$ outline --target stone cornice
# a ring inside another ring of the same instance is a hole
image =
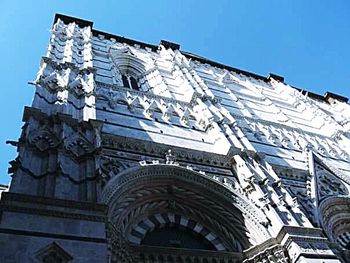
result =
[[[194,162],[207,165],[211,165],[219,167],[230,168],[231,166],[231,157],[242,150],[237,148],[232,148],[226,155],[214,154],[210,152],[198,151],[181,147],[163,144],[150,141],[141,140],[107,134],[102,134],[102,146],[108,148],[119,149],[125,151],[129,151],[135,153],[139,153],[148,154],[152,156],[163,158],[165,154],[170,148],[174,154],[179,161],[187,161]]]
[[[93,22],[87,20],[81,19],[78,18],[65,15],[56,13],[54,19],[54,25],[58,20],[59,19],[63,21],[63,22],[67,24],[70,23],[75,23],[79,25],[81,27],[86,27],[88,26],[93,27]]]
[[[80,202],[71,200],[67,200],[37,196],[36,196],[6,192],[2,194],[2,198],[0,204],[0,212],[9,212],[31,214],[55,217],[101,222],[106,222],[107,218],[106,216],[107,206],[103,204],[90,203],[86,202]]]
[[[93,67],[78,67],[75,63],[66,61],[61,63],[61,62],[54,61],[53,59],[49,57],[43,56],[41,60],[41,64],[44,63],[45,63],[53,67],[54,69],[59,70],[66,69],[68,68],[78,74],[82,74],[95,73],[96,71],[97,70]]]
[[[322,138],[326,138],[328,139],[332,137],[328,136],[327,136],[320,134],[307,131],[304,130],[300,128],[295,128],[288,125],[275,122],[263,119],[259,119],[246,116],[239,115],[237,114],[231,113],[232,116],[237,119],[242,120],[247,120],[252,122],[259,123],[266,125],[270,125],[274,127],[283,128],[287,130],[292,131],[298,132],[302,134],[307,134],[311,136],[316,136]]]
[[[102,82],[96,81],[97,88],[103,88],[110,89],[117,92],[129,93],[136,96],[146,97],[148,99],[153,99],[170,103],[179,104],[182,106],[188,107],[192,107],[195,103],[195,98],[192,98],[190,103],[185,102],[171,98],[153,94],[149,92],[134,90],[116,85],[104,83]]]
[[[94,211],[102,213],[106,211],[107,206],[105,204],[101,204],[89,202],[84,202],[69,200],[54,198],[38,196],[24,194],[20,194],[11,192],[4,192],[2,195],[1,202],[4,203],[14,202],[27,203],[36,204],[46,206],[52,206],[68,208],[81,210]]]
[[[56,239],[61,239],[73,241],[87,242],[100,243],[105,243],[108,241],[104,238],[99,238],[83,236],[72,235],[62,234],[49,233],[45,232],[30,231],[14,229],[6,228],[0,228],[0,232],[1,234],[14,235],[27,236],[32,238],[35,237],[46,238],[53,239],[58,240]]]
[[[85,108],[86,107],[90,108],[94,108],[96,106],[92,105],[89,105],[89,104],[85,102],[81,103],[82,105],[83,106],[79,106],[75,105],[75,103],[69,99],[65,101],[72,106],[77,110],[81,110]],[[62,103],[63,102],[59,99],[56,99],[51,101],[49,100],[44,96],[37,92],[34,94],[37,95],[40,99],[44,100],[47,104],[54,105],[58,103]],[[84,96],[88,97],[93,94],[85,94]],[[52,94],[54,94],[54,92],[48,91]]]
[[[40,209],[32,207],[26,207],[16,206],[12,204],[10,205],[6,205],[0,204],[0,212],[5,212],[3,211],[10,212],[19,213],[30,214],[46,216],[75,219],[80,220],[94,221],[101,222],[105,222],[107,219],[107,217],[103,216],[92,215],[88,215],[80,213],[76,213],[60,211],[49,209]]]
[[[58,113],[54,115],[49,115],[43,112],[39,109],[33,107],[29,107],[25,106],[22,121],[27,122],[28,122],[31,117],[39,121],[50,118],[55,122],[53,123],[59,123],[63,122],[72,127],[76,128],[81,127],[85,129],[89,129],[100,128],[103,124],[103,122],[98,120],[94,120],[90,119],[89,121],[79,121],[76,119],[72,117],[72,115],[62,113]]]
[[[33,172],[28,168],[23,166],[19,160],[18,163],[19,161],[17,168],[18,169],[22,170],[23,172],[36,179],[40,179],[49,175],[62,176],[66,178],[71,182],[78,185],[81,184],[85,183],[88,181],[95,181],[99,179],[99,175],[98,174],[94,174],[93,176],[86,177],[80,180],[77,180],[73,178],[70,174],[63,171],[64,170],[61,163],[58,163],[58,167],[56,170],[52,171],[47,171],[41,174],[36,174]],[[91,155],[84,155],[84,157],[94,156],[94,153],[91,153]],[[82,158],[83,157],[79,158],[82,159]]]

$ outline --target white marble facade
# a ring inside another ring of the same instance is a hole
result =
[[[61,15],[56,15],[47,52],[41,61],[37,77],[32,83],[36,87],[32,106],[25,109],[23,131],[18,143],[18,158],[11,163],[12,183],[8,193],[3,194],[0,228],[0,262],[172,262],[172,250],[151,252],[142,246],[143,239],[150,231],[169,225],[176,225],[200,235],[216,249],[206,259],[193,256],[187,262],[350,262],[350,107],[346,98],[330,93],[321,96],[288,85],[283,78],[273,74],[264,77],[216,63],[181,50],[179,45],[165,41],[152,45],[97,31],[91,22]],[[160,253],[169,255],[160,259]]]

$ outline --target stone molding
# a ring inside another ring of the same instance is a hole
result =
[[[183,147],[171,146],[167,145],[149,141],[145,141],[132,138],[122,137],[115,136],[107,134],[102,134],[102,146],[106,148],[113,149],[118,149],[132,152],[137,153],[149,154],[151,156],[155,156],[163,158],[164,154],[171,148],[173,153],[177,156],[178,161],[189,162],[194,162],[201,163],[207,165],[212,165],[218,167],[222,167],[231,168],[231,160],[230,156],[224,155],[214,154],[209,152],[205,152],[181,148]],[[235,151],[235,149],[232,149],[232,156]],[[236,149],[236,151],[241,151],[240,149]]]
[[[10,212],[49,216],[63,218],[101,222],[106,222],[107,218],[106,216],[107,206],[103,204],[90,203],[86,202],[79,202],[77,201],[43,197],[22,194],[18,194],[10,192],[7,192],[2,194],[0,205],[1,212]]]

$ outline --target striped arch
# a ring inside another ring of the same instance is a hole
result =
[[[108,205],[108,217],[125,239],[138,245],[149,230],[153,227],[164,224],[168,220],[178,221],[178,225],[188,229],[190,225],[195,232],[201,235],[212,244],[216,249],[239,253],[256,243],[260,243],[271,237],[263,224],[263,218],[257,209],[238,193],[211,177],[177,165],[157,164],[144,164],[138,167],[132,167],[121,172],[107,183],[101,195],[101,201]],[[144,220],[149,220],[154,214],[155,220],[147,226]]]
[[[211,231],[201,224],[178,214],[168,213],[159,214],[153,215],[144,219],[134,226],[128,236],[128,241],[132,244],[140,245],[145,235],[154,229],[168,225],[175,225],[181,226],[194,232],[203,237],[218,251],[225,251],[226,249],[223,243],[217,235]]]
[[[350,250],[350,232],[345,232],[338,236],[337,240],[336,241],[343,247],[349,250]]]
[[[350,249],[350,198],[345,196],[341,196],[337,197],[328,197],[322,201],[319,207],[321,223],[327,235],[332,241],[337,242],[344,248]]]

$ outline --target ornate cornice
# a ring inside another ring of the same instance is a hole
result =
[[[46,120],[51,121],[56,124],[63,123],[64,123],[71,127],[75,129],[83,128],[84,129],[92,130],[95,128],[101,128],[103,124],[103,122],[98,120],[89,119],[89,121],[80,121],[72,116],[72,115],[61,113],[57,113],[54,115],[49,115],[45,113],[41,110],[37,108],[31,107],[27,107],[27,105],[24,109],[23,118],[21,119],[25,122],[29,121],[31,117],[38,121]]]
[[[152,99],[156,100],[161,101],[161,100],[165,102],[174,104],[178,104],[184,107],[192,107],[194,102],[192,103],[188,103],[183,101],[177,100],[163,96],[157,95],[151,93],[146,91],[134,90],[120,86],[111,84],[104,83],[102,82],[96,81],[97,90],[100,88],[106,89],[113,92],[118,93],[116,92],[129,93],[132,95],[137,96],[144,97],[150,100]]]
[[[129,151],[135,153],[139,153],[146,154],[157,157],[163,158],[165,153],[171,148],[172,152],[176,157],[178,161],[199,163],[205,165],[211,165],[216,167],[220,167],[231,168],[232,161],[231,157],[238,152],[241,152],[241,149],[230,149],[229,155],[224,155],[209,153],[211,152],[198,151],[181,147],[167,145],[150,141],[140,140],[128,137],[115,136],[111,134],[102,134],[102,146],[106,148],[114,149],[118,149],[124,151]]]
[[[78,67],[75,63],[64,61],[66,62],[62,62],[54,61],[52,58],[44,56],[43,55],[41,63],[45,63],[53,67],[54,69],[59,70],[66,69],[68,68],[78,74],[84,74],[95,73],[96,71],[97,70],[93,67],[87,67],[81,68],[83,67]]]
[[[282,128],[288,130],[288,131],[297,132],[303,135],[306,134],[307,134],[313,137],[319,137],[323,139],[330,138],[332,138],[330,136],[326,136],[321,134],[308,131],[304,130],[300,128],[292,127],[288,125],[259,118],[260,119],[256,118],[250,117],[232,113],[230,114],[235,118],[239,120],[247,120],[250,122],[256,123],[260,123],[264,125],[273,126],[273,127]]]

